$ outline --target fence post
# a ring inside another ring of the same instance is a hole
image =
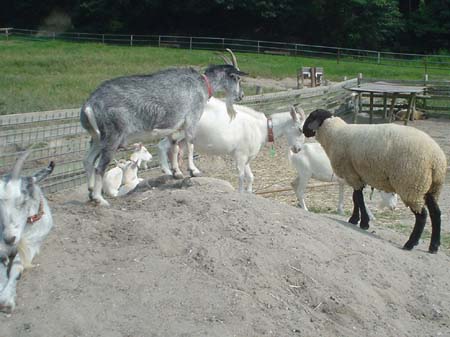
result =
[[[190,37],[190,45],[189,49],[192,50],[192,43],[193,39],[194,38]]]
[[[7,42],[9,39],[9,28],[6,28],[5,33]]]
[[[337,62],[339,65],[340,59],[340,50],[338,47],[337,52]]]
[[[381,62],[381,54],[379,51],[377,54],[377,64],[380,64]]]
[[[424,68],[425,74],[428,74],[427,60],[427,56],[425,54],[424,59]]]
[[[102,34],[102,42],[104,45],[105,41],[105,34]]]
[[[260,51],[260,42],[258,39],[257,44],[257,52],[259,55]]]
[[[53,40],[57,39],[56,38],[56,34],[57,33],[53,32]]]
[[[133,35],[130,35],[130,46],[133,46]]]
[[[160,47],[161,43],[161,37],[159,34],[158,39],[158,47]]]
[[[225,47],[224,44],[225,46],[224,40],[226,39],[222,38],[222,50],[226,49],[225,48]]]

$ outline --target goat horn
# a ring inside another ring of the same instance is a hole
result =
[[[232,58],[233,63],[231,64],[238,70],[239,70],[238,63],[237,65],[237,60],[235,55],[232,51],[231,49],[227,48],[226,47],[226,52],[227,50],[230,54]]]
[[[232,65],[232,61],[227,57],[224,55],[220,53],[216,53],[216,56],[222,59],[225,63],[225,64],[230,65]]]
[[[292,106],[295,111],[295,112],[299,114],[303,120],[307,118],[306,117],[304,110],[300,107],[298,107],[299,103],[297,103]]]
[[[11,180],[15,180],[19,178],[20,176],[21,171],[23,167],[23,165],[30,152],[28,149],[27,151],[23,152],[17,160],[12,171],[11,178]]]

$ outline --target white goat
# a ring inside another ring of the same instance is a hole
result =
[[[137,162],[138,169],[139,168],[147,169],[148,168],[148,164],[146,164],[152,160],[152,156],[147,149],[142,143],[136,143],[134,144],[133,145],[133,152],[130,157],[130,161]]]
[[[295,153],[289,150],[289,161],[296,170],[298,175],[292,184],[299,201],[299,206],[307,211],[309,211],[305,203],[304,196],[308,183],[311,178],[325,182],[338,182],[339,186],[339,197],[337,209],[338,214],[344,215],[344,186],[346,183],[344,179],[340,178],[334,174],[330,161],[320,143],[305,143],[299,152]],[[380,208],[386,207],[392,210],[397,206],[397,195],[394,193],[388,193],[383,191],[379,191],[381,198],[379,205]],[[371,219],[376,219],[371,212],[367,207],[367,211]]]
[[[127,165],[124,169],[123,174],[122,184],[119,189],[118,192],[118,196],[122,196],[127,194],[131,191],[143,180],[142,178],[138,178],[137,174],[138,172],[138,162],[133,161],[131,160],[132,161],[127,161]]]
[[[53,162],[46,168],[29,177],[21,177],[20,173],[24,162],[29,152],[25,152],[17,161],[11,174],[0,179],[0,300],[0,311],[10,313],[15,309],[16,286],[17,282],[25,268],[30,267],[34,256],[39,252],[40,247],[53,225],[53,219],[46,198],[37,184],[50,174],[54,168]]]
[[[124,171],[131,162],[132,161],[127,161],[123,159],[118,160],[120,161],[115,161],[116,167],[109,170],[105,173],[103,180],[103,190],[105,194],[111,197],[118,197],[119,189],[123,181]]]
[[[197,130],[193,142],[195,148],[198,152],[213,155],[230,155],[234,158],[239,175],[239,191],[244,192],[244,183],[247,182],[247,191],[251,193],[254,177],[250,167],[250,161],[254,159],[269,139],[269,132],[275,138],[285,135],[291,148],[296,152],[305,140],[301,130],[302,123],[305,119],[303,115],[296,113],[294,108],[289,112],[273,114],[269,119],[263,114],[245,106],[235,105],[236,117],[231,122],[227,114],[226,104],[221,100],[211,97],[206,106],[200,120],[197,125]],[[169,139],[165,138],[158,145],[158,149],[161,167],[164,173],[171,174],[167,155],[171,144]],[[193,162],[193,157],[188,157],[189,165],[199,172]]]
[[[122,159],[116,162],[116,167],[109,170],[105,173],[103,181],[103,190],[105,194],[111,197],[123,196],[135,188],[139,182],[143,180],[142,178],[138,178],[137,174],[138,170],[138,162],[127,160]]]

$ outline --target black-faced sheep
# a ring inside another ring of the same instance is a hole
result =
[[[437,253],[440,244],[441,214],[437,201],[445,180],[447,161],[445,154],[436,142],[427,134],[412,127],[389,124],[368,125],[358,124],[348,124],[339,117],[335,117],[328,111],[319,109],[312,112],[305,121],[303,131],[306,137],[316,136],[317,141],[321,144],[330,160],[335,173],[355,189],[353,193],[354,211],[348,222],[357,224],[361,217],[360,228],[369,229],[369,220],[365,207],[362,191],[365,185],[370,185],[380,190],[388,192],[396,192],[407,206],[411,209],[415,216],[415,225],[409,239],[402,248],[410,250],[417,245],[424,228],[427,216],[426,205],[430,214],[432,227],[431,242],[429,248],[429,253]]]

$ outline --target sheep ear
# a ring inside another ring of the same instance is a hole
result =
[[[319,120],[315,120],[309,124],[309,128],[314,131],[315,131],[321,126],[321,122]]]

